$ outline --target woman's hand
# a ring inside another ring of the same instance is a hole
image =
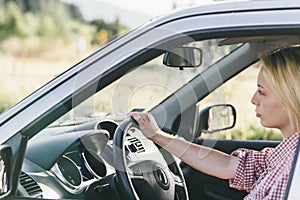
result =
[[[136,120],[141,130],[145,137],[149,139],[153,139],[156,135],[161,133],[162,132],[160,128],[158,126],[153,116],[148,112],[140,113],[142,112],[133,112],[129,114],[129,116]]]

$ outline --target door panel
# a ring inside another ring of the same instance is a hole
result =
[[[241,199],[248,194],[244,191],[239,191],[235,189],[229,187],[228,180],[224,180],[207,175],[196,170],[192,168],[184,163],[182,163],[181,166],[183,170],[183,173],[185,177],[188,190],[191,200],[236,200]],[[209,143],[214,144],[213,148],[229,154],[233,151],[239,148],[245,148],[259,150],[263,149],[265,147],[274,147],[279,144],[279,141],[243,141],[227,140],[211,141],[210,139]],[[208,143],[207,140],[204,143],[203,140],[197,140],[193,143],[202,144]]]

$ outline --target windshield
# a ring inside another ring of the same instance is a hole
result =
[[[143,111],[151,110],[156,105],[157,105],[175,91],[177,90],[196,76],[201,74],[205,70],[223,58],[239,46],[237,45],[218,46],[220,39],[212,39],[214,40],[197,41],[186,44],[183,46],[191,46],[200,48],[202,51],[202,64],[198,67],[181,68],[168,67],[163,64],[163,54],[139,66],[134,70],[128,73],[112,83],[75,108],[55,122],[55,123],[50,126],[59,126],[77,124],[82,123],[97,118],[102,118],[116,120],[123,120],[127,115],[127,113],[134,110]]]

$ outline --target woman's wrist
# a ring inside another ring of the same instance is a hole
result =
[[[156,141],[154,140],[162,134],[162,132],[163,131],[159,130],[154,133],[152,133],[152,134],[147,136],[147,138],[153,141]]]
[[[154,134],[154,135],[149,138],[147,139],[149,139],[156,143],[160,145],[165,145],[163,144],[172,138],[170,137],[174,137],[173,136],[161,130],[160,130],[158,131]]]

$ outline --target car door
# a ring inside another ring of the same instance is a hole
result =
[[[229,181],[216,178],[200,172],[190,167],[184,163],[181,164],[183,171],[189,191],[190,199],[198,199],[200,198],[206,200],[220,200],[218,199],[227,200],[237,200],[242,199],[247,195],[247,191],[239,191],[235,189],[229,187]],[[266,147],[274,147],[280,142],[272,141],[231,141],[219,140],[215,142],[213,148],[229,154],[233,151],[239,148],[245,148],[257,150],[260,150]],[[203,144],[203,140],[195,140],[195,143],[199,144]]]

